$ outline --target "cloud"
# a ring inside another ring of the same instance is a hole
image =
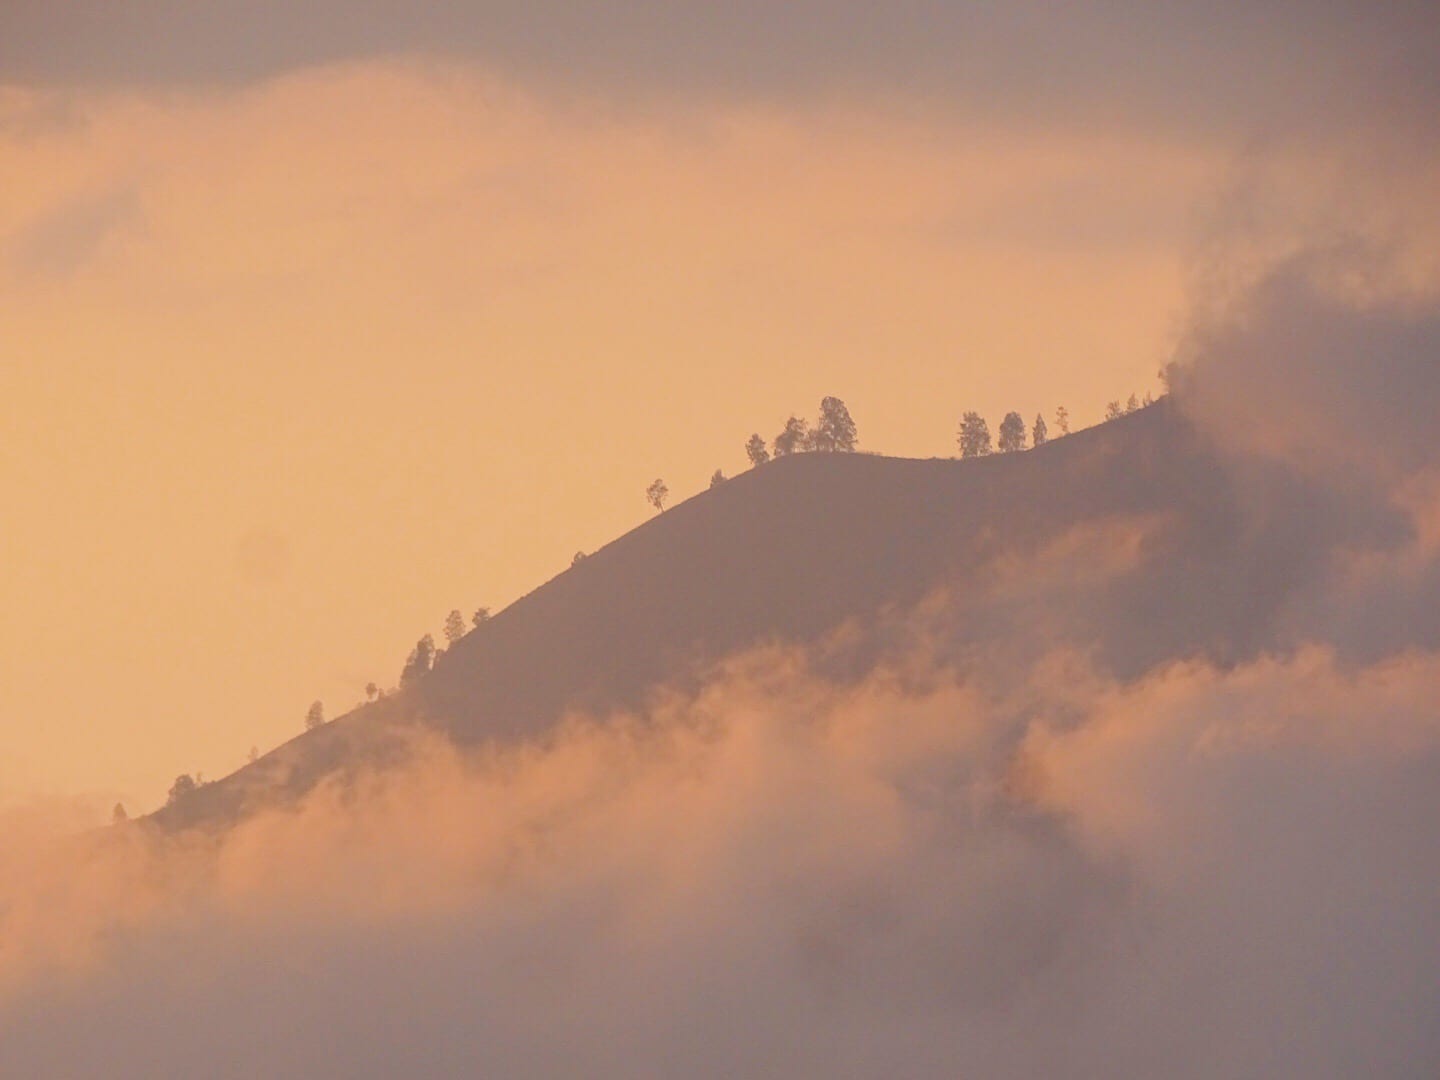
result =
[[[115,237],[140,225],[144,220],[136,189],[122,185],[99,193],[78,196],[40,215],[19,228],[9,239],[7,246],[11,266],[23,277],[43,280],[66,279],[80,271]]]
[[[321,790],[295,811],[256,818],[223,837],[94,836],[62,856],[43,846],[0,878],[0,1066],[14,1075],[205,1073],[286,1076],[451,1075],[480,1068],[503,1074],[870,1075],[903,1061],[907,1075],[1136,1075],[1163,1063],[1169,1075],[1337,1076],[1434,1067],[1440,1050],[1429,980],[1438,962],[1440,865],[1422,823],[1439,811],[1440,722],[1432,700],[1440,659],[1431,653],[1347,674],[1322,649],[1225,671],[1197,662],[1121,684],[1058,655],[1032,668],[1023,694],[992,695],[939,672],[927,691],[883,674],[858,687],[834,687],[788,652],[739,659],[696,697],[663,703],[641,720],[578,721],[548,742],[467,758],[442,745],[416,744],[408,768]]]
[[[1315,569],[1303,586],[1289,588],[1270,644],[1327,640],[1348,656],[1371,659],[1413,646],[1434,648],[1440,628],[1432,614],[1440,600],[1440,565],[1434,540],[1440,455],[1432,418],[1440,412],[1440,301],[1433,290],[1408,286],[1389,253],[1352,242],[1299,252],[1273,265],[1230,301],[1203,305],[1170,371],[1177,404],[1222,456],[1244,500],[1250,529],[1273,534],[1267,580],[1285,580],[1304,559]]]
[[[65,90],[45,93],[28,92],[0,86],[0,136],[10,137],[25,141],[60,134],[72,133],[84,127],[86,120],[78,105],[75,94]]]
[[[1433,652],[1344,673],[1324,650],[1307,650],[1286,661],[1266,660],[1222,674],[1202,665],[1180,667],[1124,690],[1094,721],[1058,735],[1042,730],[1032,747],[1053,797],[1076,814],[1079,833],[1126,856],[1136,877],[1157,887],[1145,916],[1164,940],[1122,991],[1137,1028],[1171,1032],[1170,1054],[1198,1075],[1340,1075],[1357,1070],[1403,1075],[1428,1071],[1440,1052],[1429,1009],[1412,1000],[1440,962],[1425,896],[1436,888],[1440,861],[1421,852],[1422,822],[1435,812],[1440,794],[1424,776],[1435,764],[1440,715],[1425,688],[1440,672]],[[1198,1027],[1217,1036],[1202,1048]]]
[[[901,2],[880,7],[851,0],[816,0],[780,5],[750,0],[724,5],[633,0],[601,6],[503,0],[476,3],[310,0],[287,3],[223,3],[200,9],[177,0],[58,4],[19,0],[0,14],[0,82],[153,85],[243,83],[311,65],[416,52],[469,61],[524,82],[667,100],[676,97],[776,98],[915,93],[1013,119],[1083,118],[1100,123],[1126,120],[1189,128],[1337,122],[1341,117],[1392,115],[1423,131],[1440,93],[1435,73],[1440,32],[1424,3],[1306,5],[1291,0],[1194,8],[1137,3],[1068,5]]]
[[[1331,485],[1393,486],[1417,471],[1440,463],[1440,446],[1434,438],[1433,417],[1440,412],[1440,302],[1432,295],[1397,295],[1385,278],[1386,263],[1365,249],[1347,248],[1302,252],[1272,268],[1236,302],[1193,327],[1182,349],[1183,363],[1176,369],[1177,389],[1186,411],[1218,440],[1241,454],[1279,460],[1297,469],[1323,472]]]

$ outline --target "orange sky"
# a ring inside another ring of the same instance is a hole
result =
[[[661,475],[678,501],[702,488],[713,469],[743,468],[743,440],[836,393],[850,405],[865,449],[919,456],[950,454],[962,410],[1045,412],[1065,403],[1078,425],[1097,421],[1107,399],[1152,389],[1182,323],[1192,242],[1235,157],[1228,141],[1117,128],[1010,126],[894,103],[692,101],[645,109],[530,92],[460,65],[370,60],[302,70],[233,88],[0,90],[0,491],[0,801],[37,792],[102,792],[148,810],[181,770],[216,776],[298,732],[312,698],[334,715],[359,699],[367,680],[393,685],[408,648],[452,607],[502,606],[645,517],[644,486]]]

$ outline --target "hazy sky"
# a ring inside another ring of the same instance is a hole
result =
[[[742,441],[837,393],[851,406],[865,449],[908,455],[950,454],[959,412],[1068,408],[1080,424],[1097,420],[1106,400],[1149,388],[1178,341],[1195,287],[1211,285],[1216,252],[1262,252],[1339,230],[1431,237],[1440,85],[1436,22],[1425,4],[1230,4],[1158,11],[1151,5],[828,4],[276,3],[47,3],[10,0],[0,13],[0,802],[41,791],[116,793],[147,809],[180,770],[216,775],[298,731],[312,698],[339,713],[369,680],[393,684],[408,647],[452,607],[501,606],[643,518],[645,484],[662,475],[678,499],[744,464]]]

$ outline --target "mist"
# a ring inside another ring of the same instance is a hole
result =
[[[1050,656],[1013,695],[991,696],[938,673],[891,672],[839,691],[791,655],[755,655],[736,662],[695,698],[660,705],[642,720],[576,721],[547,742],[474,758],[421,742],[406,768],[315,793],[297,810],[257,817],[217,839],[110,834],[5,870],[0,1064],[8,1074],[365,1076],[406,1075],[877,1075],[902,1062],[908,1075],[1355,1075],[1424,1075],[1440,1053],[1431,978],[1440,958],[1439,869],[1427,827],[1439,811],[1440,730],[1433,701],[1440,659],[1420,654],[1345,673],[1320,648],[1227,671],[1186,663],[1128,685],[1104,678],[1076,656]]]

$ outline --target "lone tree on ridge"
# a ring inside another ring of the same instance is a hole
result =
[[[774,457],[779,457],[801,452],[809,448],[811,437],[806,421],[793,415],[786,422],[784,429],[774,440]]]
[[[189,774],[181,774],[176,779],[169,790],[166,804],[172,804],[194,792],[199,787],[195,778]]]
[[[767,448],[765,441],[757,432],[750,436],[745,445],[745,451],[751,467],[762,465],[770,460],[770,454]]]
[[[435,644],[432,635],[427,633],[419,640],[407,659],[401,673],[400,682],[402,686],[408,685],[431,670],[435,657]]]
[[[1026,431],[1023,419],[1018,412],[1010,411],[1003,419],[999,427],[998,436],[998,448],[1000,452],[1005,453],[1020,451],[1025,449]]]
[[[467,633],[464,617],[459,609],[453,609],[447,616],[444,624],[443,631],[448,645],[452,646]]]
[[[988,455],[991,451],[991,438],[987,422],[978,412],[968,411],[963,415],[957,437],[957,442],[963,459]]]
[[[810,448],[817,451],[831,451],[854,452],[858,436],[856,425],[843,401],[837,397],[827,395],[821,402],[818,422],[810,437]]]

